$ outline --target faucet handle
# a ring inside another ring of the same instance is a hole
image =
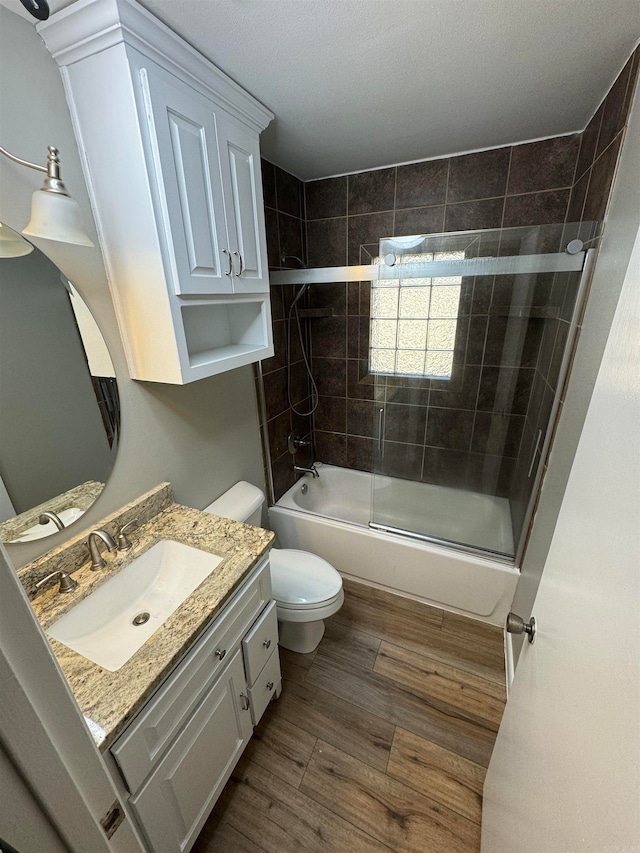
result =
[[[59,577],[59,586],[58,591],[60,593],[73,591],[78,585],[77,581],[70,576],[67,572],[59,570],[51,573],[39,581],[35,583],[35,588],[38,589],[51,579],[55,577]]]
[[[121,527],[117,534],[118,551],[127,551],[132,548],[132,544],[127,535],[126,534],[127,529],[137,524],[139,519],[135,518]]]

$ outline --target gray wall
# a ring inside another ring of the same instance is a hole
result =
[[[182,387],[140,383],[130,380],[114,312],[80,161],[58,68],[30,23],[0,6],[0,75],[3,81],[0,96],[0,134],[3,146],[24,159],[44,163],[48,144],[60,148],[63,177],[71,194],[79,202],[86,227],[97,248],[90,249],[34,240],[75,285],[92,311],[110,348],[118,380],[122,409],[122,434],[116,465],[105,490],[85,518],[89,525],[165,479],[172,483],[177,500],[200,509],[240,478],[264,487],[257,411],[251,366]],[[31,193],[40,186],[39,174],[0,158],[0,220],[19,231],[28,222]],[[8,547],[14,566],[19,567],[63,540],[64,533],[40,542]]]
[[[111,453],[69,297],[58,270],[45,255],[36,250],[28,256],[0,261],[0,473],[18,514],[89,480],[104,482],[112,467]]]

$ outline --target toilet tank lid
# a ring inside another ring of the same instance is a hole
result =
[[[245,481],[240,481],[204,509],[204,511],[229,519],[242,522],[249,518],[261,505],[265,499],[264,493],[257,487]]]

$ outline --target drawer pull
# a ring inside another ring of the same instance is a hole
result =
[[[270,639],[263,641],[263,646],[267,649],[269,649],[271,644],[271,640]]]
[[[223,660],[227,653],[226,649],[221,649],[219,648],[215,650],[215,656],[221,661]]]
[[[269,691],[272,691],[274,687],[274,683],[273,681],[269,681],[266,686]]]
[[[243,693],[240,694],[241,704],[242,710],[249,710],[250,706],[249,698]]]

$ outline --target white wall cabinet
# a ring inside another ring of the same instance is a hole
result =
[[[260,160],[257,136],[244,129],[241,124],[197,92],[157,66],[146,63],[146,67],[140,68],[140,82],[147,107],[150,135],[150,148],[155,166],[163,213],[168,226],[176,263],[175,289],[178,295],[208,295],[220,293],[268,291],[266,248],[260,186]]]
[[[270,700],[281,693],[276,607],[272,600],[268,561],[264,561],[250,576],[195,645],[138,713],[111,747],[111,759],[107,763],[121,792],[125,807],[139,827],[152,853],[184,853],[192,846]]]
[[[271,113],[133,0],[79,0],[39,26],[39,31],[61,70],[93,206],[131,376],[137,379],[183,384],[273,355],[266,242],[258,135],[273,117]]]

